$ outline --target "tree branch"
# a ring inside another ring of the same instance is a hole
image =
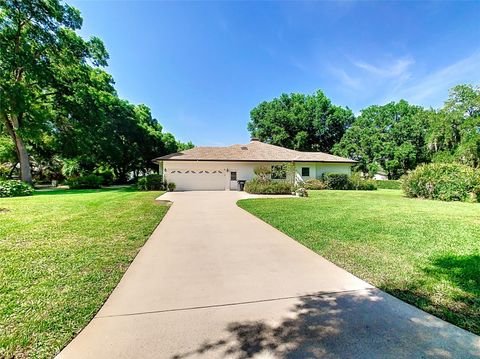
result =
[[[49,92],[41,94],[35,98],[39,99],[44,98],[49,96],[54,95],[58,93],[58,91],[52,91],[50,92]]]

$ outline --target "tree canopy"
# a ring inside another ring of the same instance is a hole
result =
[[[184,145],[175,140],[173,135],[162,133],[162,126],[152,117],[150,109],[144,105],[135,106],[119,98],[114,88],[113,78],[103,69],[107,64],[108,54],[102,41],[96,37],[85,40],[75,32],[82,26],[82,19],[78,10],[57,0],[0,0],[0,131],[8,135],[14,147],[22,180],[32,182],[32,163],[35,171],[43,166],[64,160],[75,160],[83,170],[90,171],[99,166],[106,166],[114,171],[119,180],[125,180],[127,173],[141,171],[145,172],[153,169],[151,159],[160,155],[176,151]]]
[[[248,127],[251,134],[266,142],[288,148],[305,151],[323,151],[354,159],[359,162],[354,168],[368,174],[372,175],[379,171],[387,172],[389,178],[396,179],[422,163],[435,162],[460,162],[477,168],[480,164],[480,86],[458,85],[453,88],[444,106],[440,110],[427,109],[411,104],[404,100],[383,105],[373,105],[363,109],[356,118],[349,109],[336,106],[320,91],[313,95],[293,94],[289,95],[283,94],[269,102],[262,102],[252,110]]]
[[[434,160],[448,162],[457,161],[472,166],[480,166],[480,86],[464,85],[458,85],[451,90],[449,99],[445,103],[444,107],[437,111],[431,111],[429,118],[429,128],[427,134],[427,142],[429,150],[432,152]]]
[[[280,146],[305,151],[324,151],[329,152],[332,148],[342,137],[345,131],[354,120],[354,115],[350,109],[333,105],[322,91],[318,91],[312,95],[297,94],[282,94],[279,98],[275,98],[271,101],[261,103],[251,111],[248,129],[253,137],[258,137],[261,141]]]
[[[359,162],[358,168],[364,172],[373,174],[382,169],[386,171],[391,178],[397,178],[417,166],[417,164],[426,161],[428,157],[425,146],[426,118],[421,107],[412,105],[402,99],[398,104],[393,102],[382,106],[375,105],[364,109],[334,148],[334,153],[354,159]]]

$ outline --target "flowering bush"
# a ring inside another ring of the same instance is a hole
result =
[[[24,182],[17,180],[0,180],[0,197],[9,197],[24,196],[33,195],[34,190],[32,186]]]
[[[432,164],[421,165],[407,175],[402,180],[402,188],[406,196],[434,199],[448,201],[464,201],[469,200],[480,201],[480,175],[479,171],[471,167],[465,165],[453,163],[430,163]]]

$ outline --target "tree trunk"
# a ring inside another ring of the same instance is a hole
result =
[[[31,168],[28,153],[26,149],[25,144],[23,140],[16,130],[18,127],[18,119],[14,118],[10,120],[6,114],[2,117],[4,117],[7,130],[15,144],[18,160],[20,164],[20,174],[21,180],[26,182],[32,185],[32,179]]]
[[[20,164],[20,172],[21,180],[30,184],[32,184],[32,179],[31,168],[28,153],[26,149],[23,141],[20,136],[16,135],[16,145],[18,156],[18,157]]]

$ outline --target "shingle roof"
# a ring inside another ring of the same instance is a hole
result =
[[[153,160],[154,162],[167,161],[227,161],[260,162],[319,162],[342,163],[354,163],[357,161],[321,152],[302,152],[264,143],[257,140],[253,140],[249,143],[244,145],[238,144],[225,147],[198,147],[156,158]]]

